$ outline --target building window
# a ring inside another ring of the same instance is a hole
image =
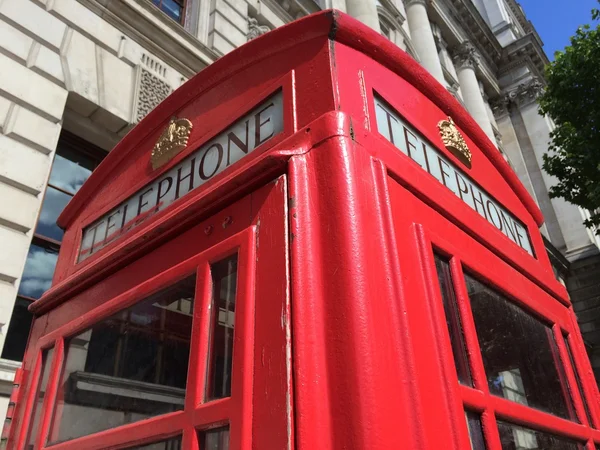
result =
[[[44,292],[50,288],[64,231],[57,226],[56,220],[67,204],[106,154],[106,152],[64,131],[60,137],[36,229],[28,254],[8,332],[1,357],[21,362],[32,322],[32,317],[27,308],[31,302],[40,298]]]
[[[178,23],[183,24],[184,18],[185,6],[186,0],[152,0],[152,3],[158,7],[162,11],[167,15]]]

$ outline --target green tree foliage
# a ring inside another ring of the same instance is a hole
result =
[[[591,218],[585,222],[586,227],[600,226],[600,24],[595,29],[587,25],[579,28],[571,40],[571,44],[564,51],[555,53],[555,61],[548,66],[546,70],[548,85],[540,100],[541,113],[550,115],[557,127],[552,131],[549,152],[545,154],[543,168],[558,179],[558,184],[549,189],[551,198],[560,197],[591,212]],[[592,12],[592,20],[597,21],[600,16],[600,11],[595,8]]]

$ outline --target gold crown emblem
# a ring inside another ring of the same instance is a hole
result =
[[[187,147],[188,142],[192,127],[192,123],[188,119],[182,118],[179,119],[173,118],[167,127],[163,132],[156,143],[152,151],[151,158],[152,169],[157,169],[165,164]]]
[[[440,121],[437,125],[444,145],[447,149],[469,168],[471,168],[471,163],[472,155],[463,137],[457,128],[451,117],[447,117],[449,119]]]

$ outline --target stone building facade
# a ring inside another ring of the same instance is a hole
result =
[[[600,259],[598,238],[581,224],[585,213],[560,199],[549,199],[548,188],[555,181],[540,168],[553,125],[550,119],[539,115],[536,100],[544,85],[543,68],[548,62],[539,37],[516,0],[0,0],[0,416],[5,414],[14,373],[22,358],[31,320],[27,306],[49,288],[62,235],[55,222],[60,211],[110,149],[155,106],[196,73],[246,41],[293,20],[325,8],[341,9],[377,30],[415,58],[464,105],[510,163],[547,218],[543,230],[557,273],[566,283],[574,301],[594,367],[600,369],[600,308],[597,304]]]

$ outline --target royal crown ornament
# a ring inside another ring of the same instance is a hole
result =
[[[471,168],[471,163],[472,155],[463,137],[457,128],[452,118],[448,116],[448,119],[439,122],[438,127],[443,143],[447,149],[469,168]]]
[[[186,148],[192,128],[192,123],[188,119],[182,118],[172,118],[167,127],[163,132],[156,143],[152,151],[151,158],[151,165],[154,170],[164,165]]]

